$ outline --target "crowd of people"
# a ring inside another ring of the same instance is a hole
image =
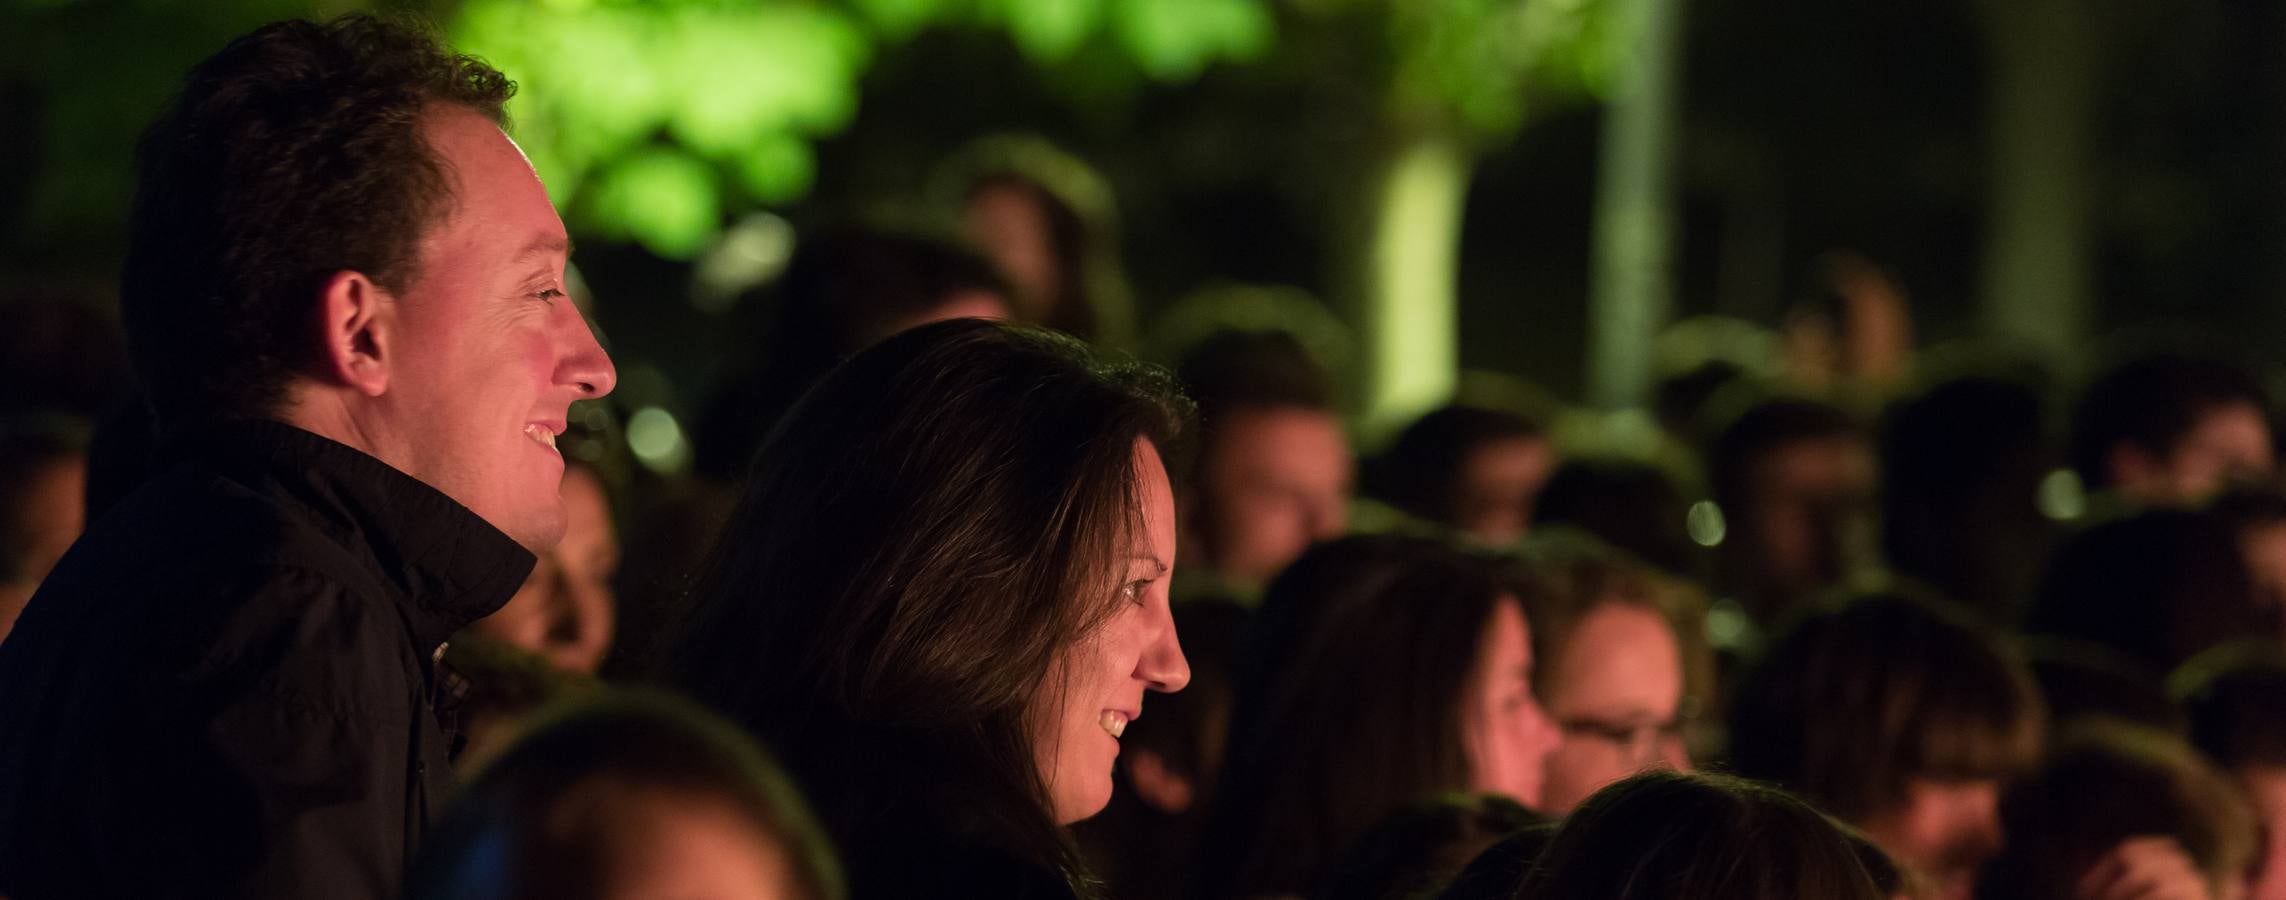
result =
[[[131,375],[84,371],[103,325],[30,295],[11,299],[1,361],[27,390],[0,422],[0,897],[487,898],[2055,898],[2059,900],[2286,900],[2286,508],[2271,398],[2258,371],[2197,348],[2145,348],[2065,376],[2022,361],[1912,354],[1895,286],[1860,259],[1757,352],[1713,352],[1737,323],[1674,328],[1648,430],[1603,427],[1520,385],[1480,382],[1362,452],[1340,397],[1338,332],[1281,303],[1228,293],[1139,338],[1108,241],[1109,193],[1071,160],[1030,142],[991,142],[957,164],[943,234],[851,224],[805,235],[788,269],[744,307],[734,356],[696,422],[693,470],[670,477],[635,470],[608,396],[618,375],[569,274],[570,236],[507,128],[508,77],[408,24],[359,16],[264,26],[197,65],[144,139],[118,310]]]

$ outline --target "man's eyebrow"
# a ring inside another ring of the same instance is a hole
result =
[[[573,251],[572,241],[566,236],[547,236],[532,241],[516,254],[515,259],[521,261],[545,254],[560,253],[568,257]]]

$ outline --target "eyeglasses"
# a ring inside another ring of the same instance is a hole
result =
[[[1578,738],[1608,743],[1618,750],[1625,765],[1637,768],[1646,768],[1663,761],[1669,747],[1680,746],[1693,718],[1688,712],[1681,712],[1666,721],[1644,722],[1614,721],[1587,716],[1557,718],[1556,723],[1567,739]]]

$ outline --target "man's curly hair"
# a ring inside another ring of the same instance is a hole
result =
[[[447,169],[419,131],[424,111],[450,103],[501,122],[514,83],[477,59],[449,51],[424,26],[355,15],[323,23],[281,21],[241,37],[191,70],[181,91],[142,139],[138,159],[139,177],[120,301],[135,363],[161,425],[170,432],[198,422],[270,416],[282,400],[289,376],[315,353],[314,299],[328,278],[343,270],[359,271],[386,289],[401,290],[416,279],[420,240],[450,207],[452,186]]]

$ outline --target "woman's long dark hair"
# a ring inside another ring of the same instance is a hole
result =
[[[1392,813],[1442,794],[1469,789],[1473,777],[1463,738],[1464,703],[1480,651],[1482,633],[1504,591],[1492,564],[1433,539],[1390,536],[1342,538],[1314,547],[1269,586],[1258,621],[1256,673],[1242,687],[1219,793],[1201,854],[1200,888],[1209,898],[1310,892],[1340,851]]]
[[[1144,438],[1167,452],[1187,414],[1187,404],[1158,369],[1100,362],[1074,339],[1037,329],[964,319],[917,328],[860,353],[826,377],[763,443],[732,519],[696,586],[689,620],[666,658],[670,679],[776,747],[801,782],[848,860],[855,894],[867,895],[867,882],[963,848],[984,849],[1053,871],[1082,895],[1091,889],[1070,842],[1053,820],[1026,723],[1037,694],[1054,689],[1059,654],[1115,610],[1127,539],[1140,522],[1133,443]]]

